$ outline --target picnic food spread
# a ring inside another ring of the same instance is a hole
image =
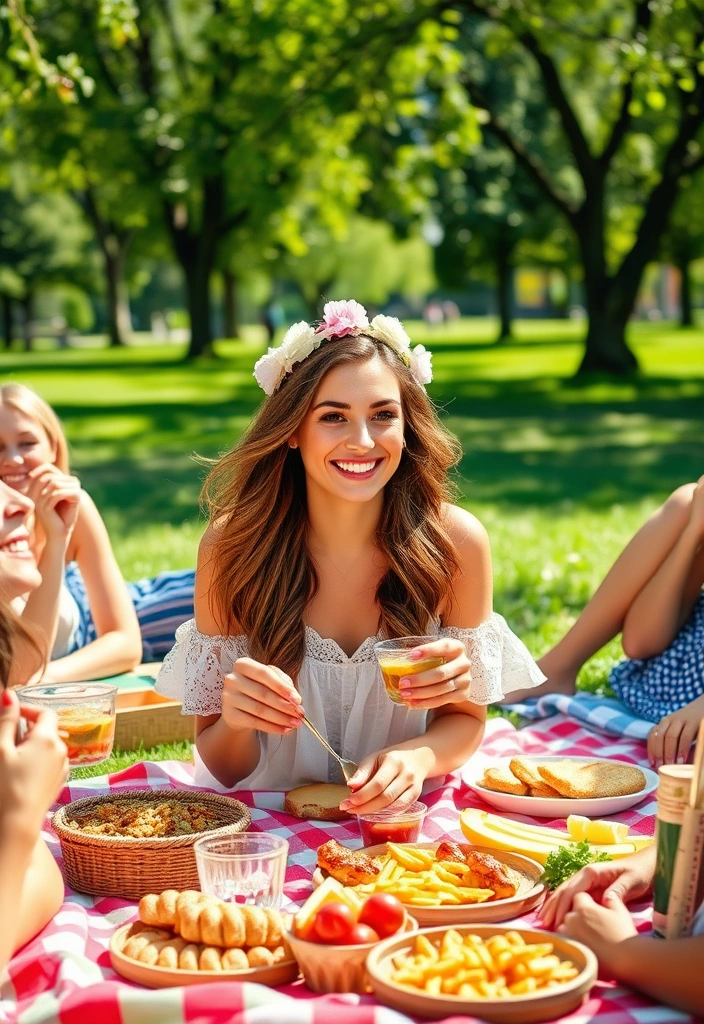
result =
[[[332,821],[349,819],[351,815],[339,809],[339,804],[350,796],[351,791],[344,785],[329,783],[317,783],[298,787],[286,793],[284,800],[284,810],[291,815],[302,819]]]
[[[393,969],[390,979],[397,984],[421,990],[429,994],[457,995],[461,998],[508,998],[530,994],[575,979],[580,972],[573,962],[559,959],[552,942],[527,943],[519,931],[510,931],[485,938],[471,933],[464,935],[450,928],[436,943],[423,934],[416,935],[411,952],[397,954],[393,959]]]
[[[279,910],[229,904],[197,891],[182,891],[168,890],[160,894],[147,894],[139,903],[139,916],[142,927],[135,928],[122,947],[121,954],[144,965],[191,971],[231,971],[272,965],[293,958],[284,936],[284,919]]]
[[[67,825],[87,834],[107,836],[123,836],[137,838],[153,838],[194,834],[203,831],[219,828],[230,823],[218,811],[194,798],[192,802],[186,803],[180,800],[159,798],[152,803],[136,799],[104,802],[82,814],[78,813],[66,820]]]
[[[537,761],[522,757],[513,757],[507,767],[494,767],[486,769],[480,783],[484,788],[509,794],[547,798],[596,799],[626,795],[639,792],[646,787],[646,779],[642,771],[635,766],[621,762],[603,760],[590,762],[571,759]]]
[[[573,844],[574,840],[570,833],[556,829],[517,822],[499,815],[473,808],[467,808],[460,813],[460,828],[467,839],[476,844],[501,850],[508,850],[521,853],[544,865],[550,852],[560,847]],[[589,844],[595,853],[603,852],[614,858],[623,857],[653,843],[652,838],[626,834],[625,841]]]

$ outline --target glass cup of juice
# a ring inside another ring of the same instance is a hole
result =
[[[378,660],[387,692],[392,701],[401,704],[405,702],[401,694],[399,684],[401,678],[420,673],[438,667],[444,663],[444,658],[440,656],[427,656],[417,660],[412,660],[409,655],[414,649],[440,639],[437,635],[431,636],[411,636],[382,641],[374,644],[374,650]]]
[[[51,710],[57,715],[59,729],[68,749],[69,762],[72,767],[96,764],[107,759],[112,751],[115,732],[115,700],[117,686],[94,682],[39,684],[17,689],[19,703]]]

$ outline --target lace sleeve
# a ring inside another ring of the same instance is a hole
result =
[[[195,620],[191,619],[180,626],[175,633],[176,643],[165,659],[156,681],[156,690],[163,695],[182,702],[182,714],[208,715],[220,713],[223,676],[231,670],[235,660],[248,654],[247,640],[244,635],[234,637],[212,636],[199,632],[196,627]]]
[[[460,639],[465,645],[471,664],[472,680],[470,690],[470,699],[477,704],[485,705],[497,702],[510,692],[526,687],[537,686],[546,678],[521,640],[511,631],[503,617],[497,613],[492,613],[488,619],[475,628],[444,627],[440,629],[440,635]]]

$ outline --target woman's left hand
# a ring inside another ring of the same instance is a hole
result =
[[[471,664],[464,645],[461,640],[449,637],[445,637],[420,646],[411,651],[409,656],[411,661],[418,661],[424,658],[433,658],[442,657],[444,661],[443,665],[400,678],[400,695],[403,701],[414,709],[427,710],[454,703],[462,703],[468,701],[471,682]]]
[[[662,718],[649,734],[647,741],[647,750],[650,764],[656,770],[663,764],[686,763],[692,745],[695,740],[700,723],[704,717],[704,696],[697,698],[677,711]]]
[[[557,930],[583,943],[592,949],[601,963],[608,963],[613,953],[613,947],[638,933],[630,913],[624,903],[615,896],[605,896],[605,905],[599,905],[587,892],[580,892],[575,895],[571,910]]]
[[[427,775],[423,754],[421,750],[397,750],[391,749],[367,756],[360,763],[357,771],[347,783],[354,793],[340,804],[340,808],[355,814],[365,814],[381,810],[397,801],[402,806],[409,806],[417,800]]]

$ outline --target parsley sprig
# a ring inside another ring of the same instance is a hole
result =
[[[560,847],[548,855],[544,870],[540,880],[552,891],[583,867],[591,863],[613,860],[605,851],[595,854],[586,840],[582,840],[578,843],[572,843]]]

